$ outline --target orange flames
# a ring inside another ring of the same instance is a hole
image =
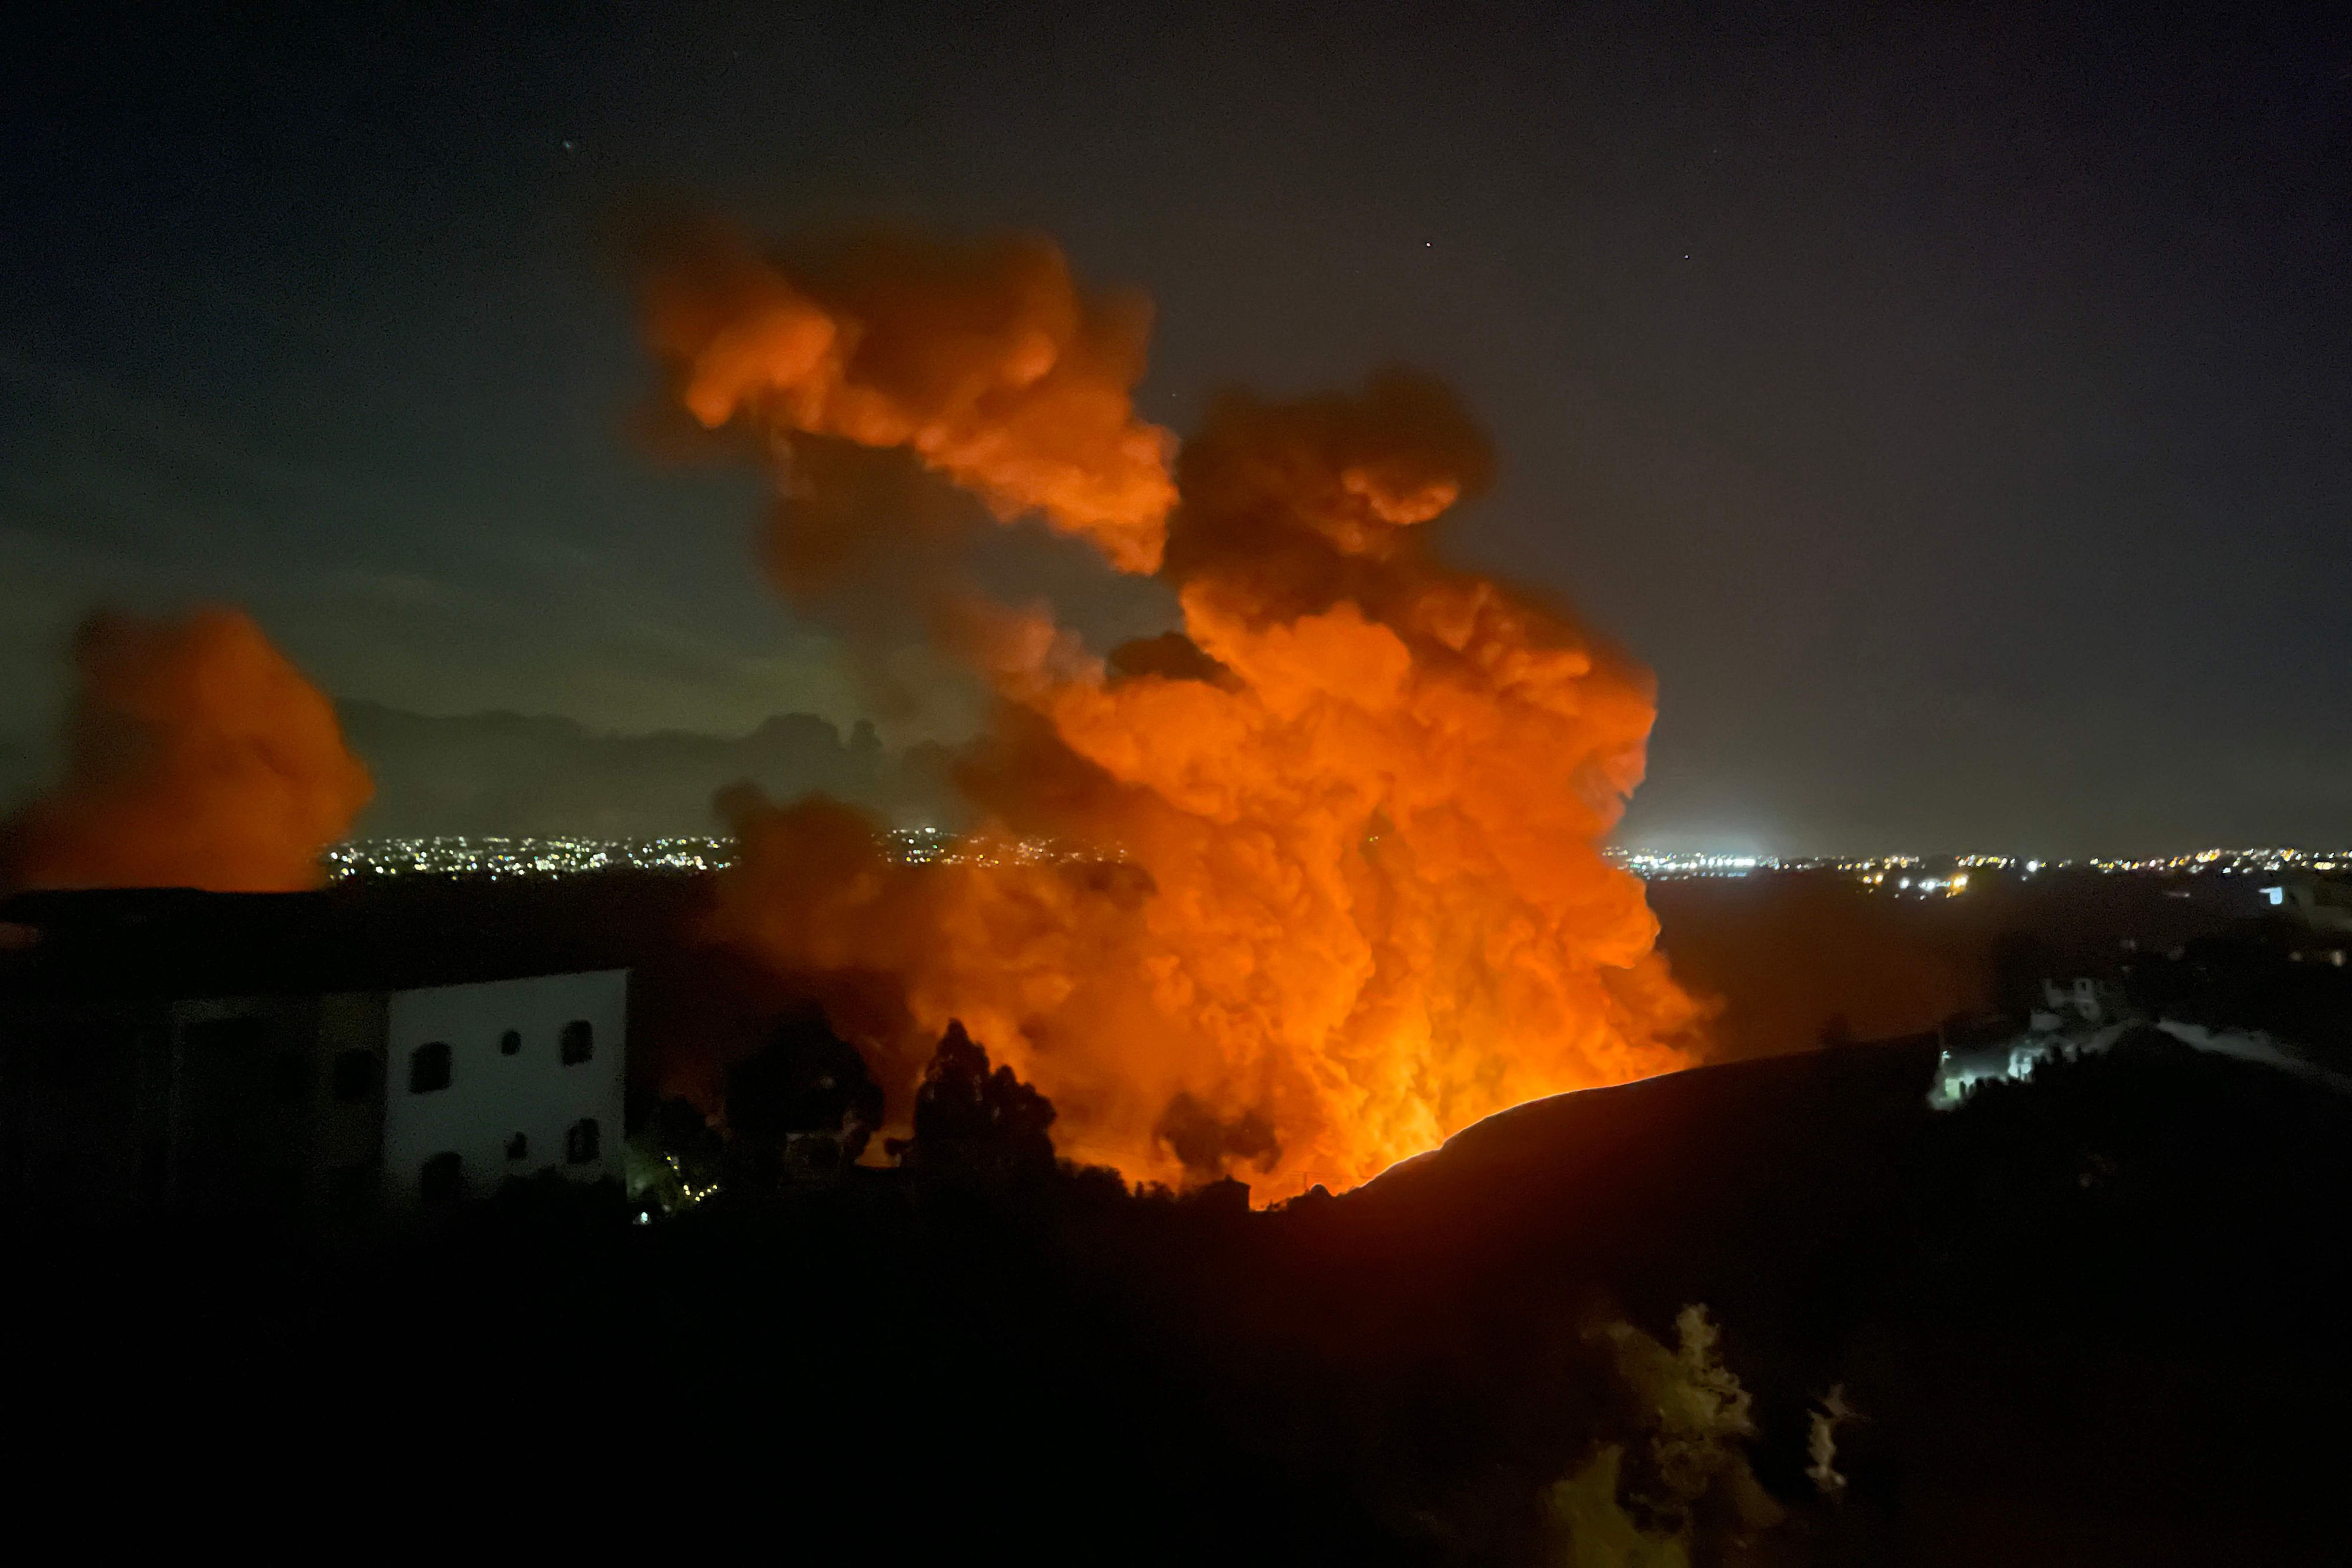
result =
[[[346,750],[331,704],[238,612],[215,608],[171,624],[100,614],[80,628],[73,651],[79,683],[69,721],[68,777],[0,828],[0,884],[22,887],[182,886],[220,891],[293,891],[319,883],[321,851],[342,836],[373,791],[366,769]]]
[[[749,421],[791,465],[791,439],[814,429],[901,444],[979,492],[1002,517],[1034,508],[1127,571],[1157,570],[1179,593],[1184,630],[1096,657],[1041,612],[968,606],[946,630],[1000,694],[999,721],[969,758],[961,782],[989,824],[945,864],[892,864],[856,815],[824,802],[730,801],[743,854],[724,889],[721,930],[821,988],[835,1020],[901,1085],[951,1018],[1054,1101],[1062,1153],[1171,1184],[1234,1173],[1265,1199],[1356,1183],[1512,1103],[1687,1065],[1701,1010],[1669,977],[1640,883],[1599,853],[1642,769],[1654,709],[1650,679],[1550,609],[1433,559],[1423,526],[1486,480],[1485,441],[1443,387],[1402,373],[1376,378],[1363,392],[1279,403],[1227,396],[1167,472],[1166,437],[1132,415],[1142,340],[1093,327],[1056,253],[1035,241],[974,254],[895,249],[883,284],[804,283],[741,259],[671,271],[656,288],[656,333],[698,418]]]

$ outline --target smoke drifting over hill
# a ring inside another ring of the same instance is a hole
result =
[[[804,276],[729,246],[672,263],[650,286],[652,338],[683,404],[707,425],[733,420],[760,439],[785,507],[826,509],[827,465],[806,460],[811,432],[903,447],[975,490],[1001,517],[1033,509],[1126,572],[1154,571],[1180,598],[1183,630],[1102,658],[1047,613],[937,590],[919,520],[866,508],[863,546],[903,556],[933,638],[988,680],[998,712],[958,779],[982,823],[957,864],[893,867],[838,810],[731,801],[745,852],[724,893],[719,931],[815,988],[898,1091],[951,1019],[1054,1100],[1064,1152],[1143,1178],[1187,1181],[1234,1171],[1271,1197],[1360,1180],[1498,1109],[1552,1092],[1635,1078],[1691,1061],[1700,1009],[1668,977],[1640,883],[1598,852],[1640,775],[1654,711],[1649,676],[1551,608],[1436,559],[1423,527],[1487,479],[1487,444],[1445,388],[1409,373],[1377,376],[1362,392],[1274,403],[1235,393],[1218,402],[1171,474],[1148,461],[1166,444],[1133,418],[1127,393],[1142,371],[1139,335],[1109,353],[1045,241],[968,250],[898,241],[845,250]],[[1013,844],[1045,837],[1070,858],[1024,859]]]

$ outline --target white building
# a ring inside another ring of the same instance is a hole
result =
[[[215,895],[174,892],[20,897],[7,917],[40,935],[0,961],[0,1202],[37,1212],[155,1209],[269,1213],[329,1221],[406,1213],[492,1193],[509,1179],[546,1173],[593,1182],[622,1172],[628,971],[613,967],[546,971],[563,956],[470,939],[467,931],[397,929],[326,894]]]
[[[386,1061],[392,1068],[383,1102],[381,1146],[383,1197],[398,1205],[415,1202],[450,1183],[467,1195],[484,1195],[509,1177],[550,1171],[590,1180],[621,1171],[627,970],[607,970],[398,991],[384,998]]]

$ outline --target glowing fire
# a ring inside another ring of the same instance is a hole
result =
[[[1168,473],[1169,436],[1136,420],[1129,393],[1143,370],[1139,320],[1087,299],[1042,241],[971,253],[898,243],[882,283],[786,275],[739,248],[667,271],[655,286],[654,335],[688,409],[708,424],[740,419],[765,436],[787,492],[807,493],[811,436],[902,444],[1008,515],[1034,509],[1126,571],[1157,570],[1179,593],[1184,630],[1096,657],[1044,615],[967,603],[934,620],[1000,694],[999,717],[961,778],[989,825],[952,864],[893,864],[856,815],[825,803],[731,802],[744,852],[725,890],[720,929],[821,988],[836,1024],[903,1085],[951,1018],[1055,1102],[1061,1152],[1142,1181],[1241,1175],[1263,1199],[1359,1182],[1487,1114],[1531,1098],[1687,1065],[1701,1010],[1668,976],[1640,883],[1598,853],[1642,769],[1654,709],[1649,678],[1551,609],[1433,559],[1422,527],[1484,482],[1491,461],[1483,439],[1443,387],[1405,374],[1291,404],[1224,398]],[[1064,862],[1024,860],[1009,845],[1039,835],[1088,852]]]

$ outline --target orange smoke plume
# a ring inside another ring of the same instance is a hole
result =
[[[961,782],[988,824],[940,863],[898,865],[844,808],[730,800],[741,856],[724,885],[719,929],[824,993],[836,1026],[866,1047],[886,1082],[903,1086],[951,1019],[1054,1101],[1061,1152],[1139,1179],[1185,1183],[1232,1172],[1267,1199],[1360,1182],[1495,1111],[1547,1093],[1624,1081],[1689,1063],[1702,1010],[1668,977],[1641,883],[1599,852],[1642,768],[1654,712],[1650,679],[1553,610],[1433,559],[1424,526],[1487,479],[1487,445],[1447,392],[1424,379],[1391,373],[1360,393],[1277,404],[1228,396],[1182,453],[1163,550],[1104,546],[1114,565],[1157,570],[1178,592],[1184,629],[1096,657],[1042,613],[969,606],[949,633],[1000,695],[999,722],[970,757]],[[740,288],[699,301],[702,341],[782,340],[769,296]],[[1121,465],[1089,492],[1124,492]]]
[[[1142,374],[1150,311],[1140,298],[1082,294],[1057,248],[1035,237],[960,249],[894,235],[875,237],[787,274],[738,240],[707,234],[652,272],[647,291],[651,343],[672,368],[681,404],[707,429],[740,420],[772,440],[788,493],[821,476],[826,439],[869,448],[898,448],[980,497],[1001,520],[1038,514],[1056,531],[1090,541],[1120,570],[1150,572],[1159,564],[1166,517],[1176,497],[1168,469],[1174,437],[1135,416],[1130,392]]]
[[[321,851],[343,835],[373,790],[366,770],[346,749],[331,704],[237,611],[213,608],[172,623],[100,614],[83,623],[73,644],[79,685],[68,728],[68,762],[66,779],[0,827],[0,886],[45,887],[187,886],[219,891],[292,891],[320,883]]]

